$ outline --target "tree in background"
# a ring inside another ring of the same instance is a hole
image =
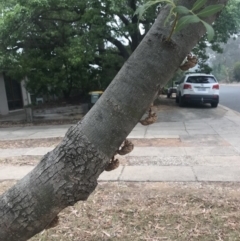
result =
[[[193,53],[197,55],[199,58],[198,68],[195,72],[200,72],[209,73],[213,70],[209,64],[209,59],[210,55],[215,55],[219,57],[224,51],[223,43],[224,45],[229,41],[231,41],[231,37],[239,33],[240,29],[240,2],[236,0],[230,0],[225,8],[224,8],[219,17],[213,25],[214,31],[215,29],[215,34],[213,40],[209,42],[207,41],[205,36],[200,40],[197,46],[193,49]]]
[[[236,62],[234,66],[233,71],[234,77],[236,81],[240,82],[240,62]]]
[[[86,9],[85,5],[81,3],[76,6],[74,1],[68,1],[69,5],[66,2],[50,0],[52,1],[12,1],[9,3],[2,3],[3,15],[0,24],[1,34],[0,32],[2,60],[1,63],[2,68],[10,74],[18,79],[26,76],[29,78],[28,87],[29,91],[36,94],[51,93],[69,98],[72,89],[76,88],[81,90],[81,86],[87,79],[91,70],[88,63],[94,58],[94,46],[90,46],[83,37],[85,31],[84,24],[81,20]]]
[[[213,74],[221,81],[225,81],[229,82],[233,81],[233,68],[235,63],[239,61],[240,42],[240,38],[236,35],[237,36],[232,37],[227,43],[221,46],[222,48],[222,53],[220,54],[215,54],[211,53],[213,57],[212,59],[211,57],[210,63],[212,66],[213,70]]]
[[[91,89],[106,88],[121,67],[138,45],[143,38],[153,22],[155,17],[151,15],[141,22],[142,30],[143,34],[139,30],[137,17],[134,13],[137,7],[142,1],[113,1],[107,0],[101,1],[95,0],[87,1],[67,0],[59,1],[55,0],[39,1],[18,1],[14,0],[9,2],[1,1],[1,5],[3,12],[0,22],[0,38],[1,44],[0,51],[2,56],[0,62],[2,70],[8,71],[8,74],[18,79],[28,76],[29,81],[27,87],[31,93],[39,94],[50,93],[57,95],[62,95],[66,98],[69,98],[73,91],[87,92]]]
[[[117,1],[109,0],[84,0],[80,1],[74,0],[57,0],[19,1],[15,0],[7,1],[0,1],[3,13],[0,22],[0,50],[1,56],[0,63],[1,69],[8,72],[8,74],[18,79],[28,76],[29,81],[27,87],[30,92],[37,95],[45,94],[63,96],[67,99],[72,95],[78,93],[86,93],[90,90],[106,88],[123,64],[137,47],[152,25],[157,15],[156,6],[151,7],[140,22],[134,13],[139,5],[145,2],[145,0],[121,0]],[[239,5],[236,0],[231,0],[228,5],[214,25],[216,35],[211,43],[212,49],[220,51],[219,43],[226,42],[229,37],[238,30],[236,22],[240,11],[237,11]],[[193,51],[198,56],[199,62],[198,72],[210,72],[211,70],[206,62],[208,58],[206,52],[207,44],[206,37],[203,37]],[[163,5],[157,10],[161,11]]]

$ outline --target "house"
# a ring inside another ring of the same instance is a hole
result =
[[[21,82],[15,80],[11,78],[4,73],[0,73],[0,115],[6,115],[13,111],[20,110],[26,105],[31,104],[31,100],[30,95],[27,91],[25,87],[25,84],[26,80],[22,80]]]

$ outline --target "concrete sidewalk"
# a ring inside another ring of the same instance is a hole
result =
[[[146,146],[135,146],[133,152],[126,156],[129,165],[122,166],[111,172],[104,172],[99,179],[101,181],[181,181],[185,182],[204,181],[240,181],[240,115],[237,113],[226,108],[220,107],[217,110],[223,114],[221,116],[197,119],[192,118],[181,118],[185,120],[171,122],[161,121],[152,125],[148,126],[137,125],[130,134],[128,138],[147,139],[150,141],[154,139],[167,140],[171,139],[173,144],[169,146],[154,145]],[[70,125],[64,125],[60,126],[36,126],[26,127],[0,128],[0,140],[9,140],[34,139],[56,137],[63,137]],[[6,158],[15,156],[41,156],[52,150],[53,147],[44,148],[38,147],[36,148],[0,149],[0,158]],[[0,180],[13,179],[20,179],[35,167],[31,166],[18,166],[2,165],[0,168]],[[194,110],[182,109],[192,115]]]
[[[206,182],[210,181],[215,182],[240,182],[240,166],[120,166],[120,167],[110,172],[103,172],[100,176],[98,180],[101,181],[119,181],[142,182],[198,182],[196,181]],[[3,166],[0,170],[0,181],[9,180],[17,180],[22,178],[34,168],[33,166]]]

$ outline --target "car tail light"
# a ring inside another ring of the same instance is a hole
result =
[[[216,85],[213,85],[212,89],[219,89],[219,84],[214,84]]]
[[[183,89],[192,89],[192,88],[191,84],[184,84]]]

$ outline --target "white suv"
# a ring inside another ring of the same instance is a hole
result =
[[[176,98],[176,102],[180,104],[178,105],[183,107],[186,102],[193,103],[210,103],[212,107],[217,107],[219,102],[219,85],[216,79],[213,75],[196,73],[197,74],[189,74],[184,76],[179,82],[174,83],[178,84]]]

